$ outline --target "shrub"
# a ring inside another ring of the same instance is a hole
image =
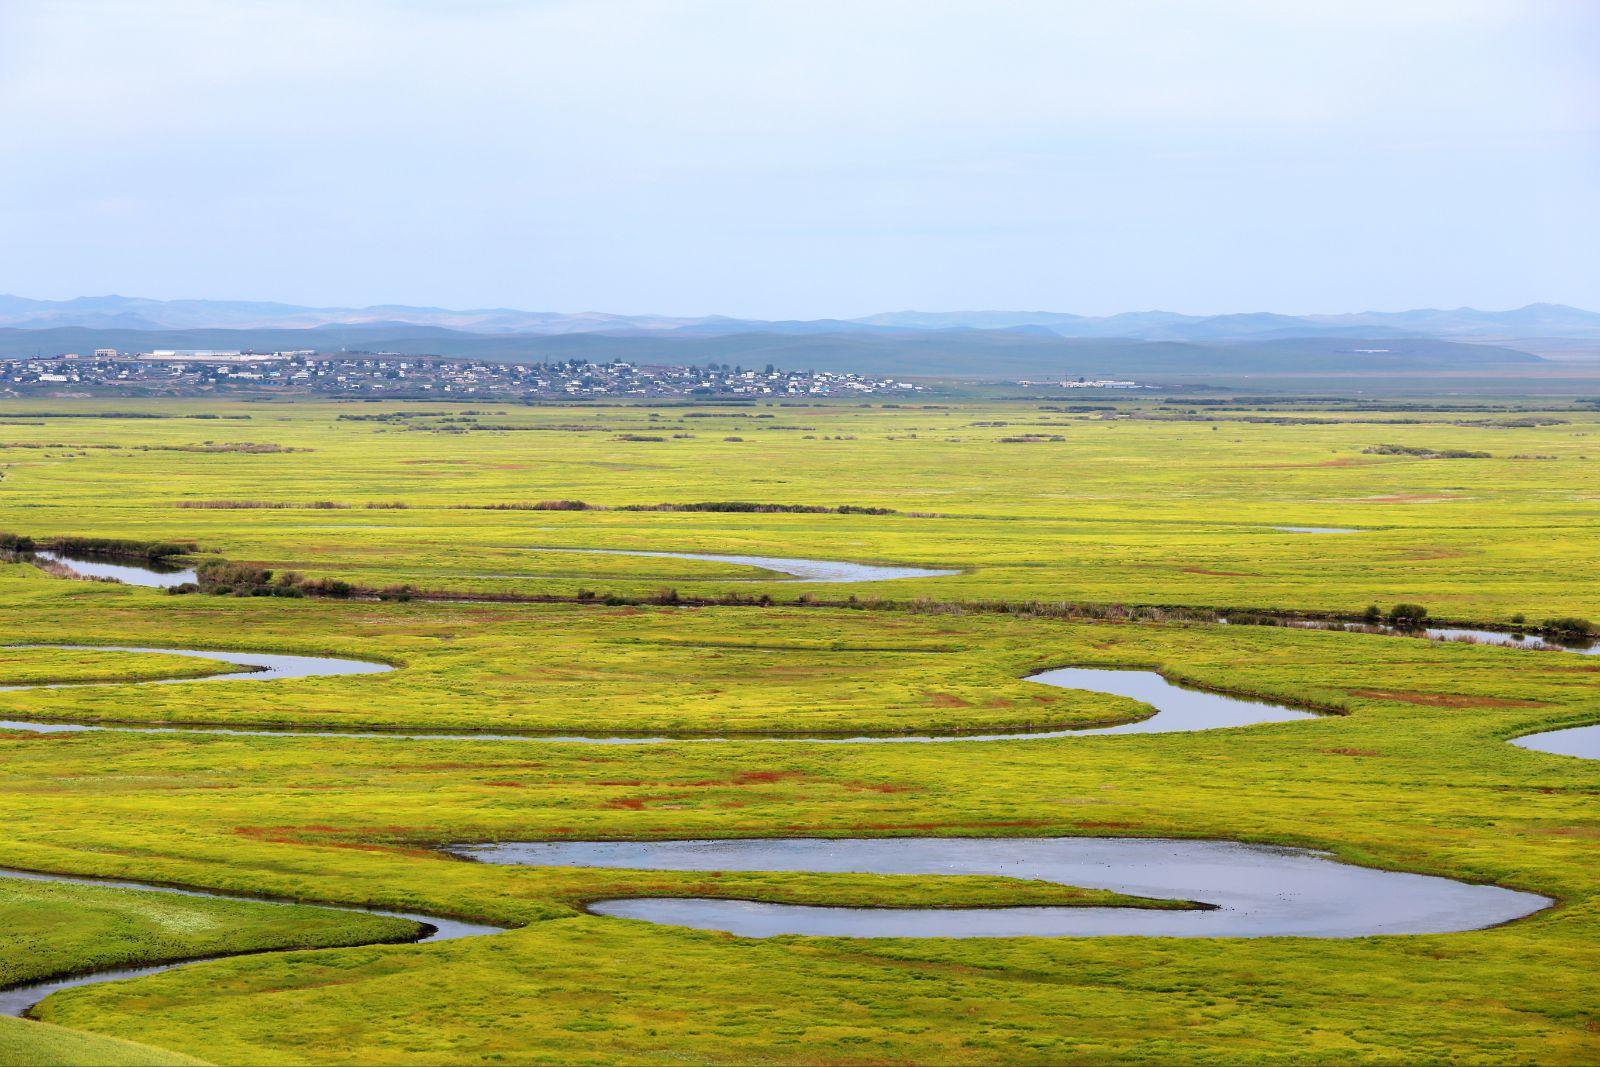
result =
[[[533,502],[518,502],[491,504],[480,506],[485,510],[566,511],[577,511],[590,510],[592,506],[581,500],[567,499],[547,500]]]
[[[18,552],[31,552],[35,547],[35,543],[32,538],[25,535],[6,532],[0,532],[0,549]]]
[[[1580,617],[1560,617],[1545,620],[1541,628],[1544,632],[1560,638],[1586,640],[1600,635],[1600,631],[1590,620]]]
[[[68,535],[44,540],[41,544],[46,548],[69,555],[95,555],[155,560],[196,551],[197,545],[193,542],[155,542],[126,539],[79,536]]]
[[[1403,602],[1395,604],[1391,609],[1388,618],[1392,625],[1402,628],[1413,628],[1420,627],[1428,617],[1428,612],[1424,605]]]

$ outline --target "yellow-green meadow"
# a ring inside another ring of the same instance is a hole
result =
[[[41,540],[71,536],[196,543],[187,561],[223,560],[386,592],[391,598],[190,594],[51,576],[23,557],[0,567],[6,643],[276,652],[387,663],[381,675],[217,681],[218,661],[93,649],[0,649],[0,686],[85,685],[0,691],[0,721],[285,730],[280,734],[0,731],[1,867],[171,885],[309,905],[367,906],[507,926],[506,933],[414,946],[402,921],[334,910],[0,880],[0,984],[192,955],[249,954],[57,993],[0,1030],[0,1063],[425,1064],[667,1062],[1592,1062],[1600,1051],[1592,975],[1600,965],[1599,762],[1523,750],[1510,737],[1600,721],[1600,657],[1277,626],[1219,625],[1158,607],[1345,614],[1417,601],[1438,618],[1497,626],[1600,613],[1591,564],[1600,545],[1600,412],[1573,405],[1331,410],[1031,401],[762,405],[273,404],[178,401],[8,402],[0,412],[0,531]],[[1346,938],[745,938],[587,913],[597,899],[675,895],[875,907],[1147,906],[1176,902],[1003,877],[492,867],[437,851],[459,842],[774,837],[1075,837],[1206,838],[1327,850],[1343,861],[1542,893],[1554,906],[1504,926],[1457,933]],[[793,738],[1024,731],[1137,722],[1151,710],[1128,698],[1028,682],[1030,673],[1065,666],[1158,670],[1171,680],[1320,711],[1313,719],[1225,730],[920,744],[811,744]],[[734,562],[552,551],[594,549],[811,559],[957,571],[946,576],[818,584]],[[292,731],[496,733],[506,738],[329,737]],[[601,745],[541,740],[539,735],[684,737],[659,744]],[[830,510],[680,510],[727,502]]]

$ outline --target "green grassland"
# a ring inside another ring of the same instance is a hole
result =
[[[195,678],[241,670],[234,665],[155,653],[131,653],[85,649],[35,649],[0,646],[0,687],[17,687],[50,684],[98,684],[159,679]],[[15,642],[14,631],[7,636]]]
[[[249,415],[249,420],[33,418],[26,413],[63,405],[10,403],[0,422],[0,525],[25,533],[192,539],[225,557],[378,585],[409,582],[429,589],[571,593],[583,588],[639,593],[674,585],[684,592],[1080,600],[1358,611],[1372,601],[1423,600],[1439,615],[1489,620],[1524,615],[1600,614],[1600,592],[1585,577],[1600,545],[1592,510],[1600,494],[1600,412],[1564,410],[1540,416],[1560,423],[1525,427],[1529,412],[1200,412],[1208,421],[1171,421],[1172,407],[1125,404],[1130,417],[1048,410],[1044,403],[898,408],[846,405],[667,408],[468,406],[479,415],[354,422],[339,416],[450,410],[445,405],[303,405],[104,402],[78,404],[81,411]],[[762,573],[697,561],[534,553],[539,547],[596,547],[787,555],[962,568],[963,574],[878,587],[745,581]],[[607,506],[729,500],[896,508],[897,515],[477,511],[466,508],[569,498]],[[336,509],[207,510],[177,505],[216,501],[353,505]],[[1383,445],[1489,453],[1491,458],[1455,459],[1365,452]],[[272,453],[175,450],[251,441],[301,450]],[[1357,536],[1280,533],[1272,525],[1360,526]],[[1062,441],[1005,442],[1027,434],[1058,435]]]
[[[381,940],[404,941],[416,935],[417,925],[405,920],[292,905],[257,904],[97,886],[55,884],[0,878],[0,921],[14,950],[0,960],[0,985],[7,986],[66,974],[185,959],[217,953],[350,944]]]
[[[201,1064],[205,1061],[160,1049],[38,1022],[26,1022],[10,1018],[0,1018],[0,1065],[7,1067],[184,1067]]]
[[[7,640],[270,650],[382,660],[398,669],[376,676],[0,692],[0,717],[580,733],[740,734],[952,732],[1125,721],[1148,712],[1130,701],[1024,682],[1032,670],[1071,665],[1155,667],[1171,678],[1330,711],[1317,719],[1220,732],[923,745],[812,745],[753,740],[637,746],[372,738],[0,733],[0,866],[165,882],[251,895],[452,915],[514,928],[484,939],[243,956],[54,995],[36,1013],[66,1031],[17,1022],[0,1030],[0,1062],[431,1063],[708,1062],[1594,1062],[1600,1049],[1592,976],[1600,965],[1600,763],[1529,752],[1505,741],[1538,729],[1600,721],[1600,658],[1273,627],[1053,619],[981,611],[434,603],[191,596],[53,578],[16,563],[0,569]],[[511,409],[481,421],[546,429],[442,433],[335,417],[395,407],[149,404],[147,412],[250,414],[250,420],[38,419],[9,404],[5,437],[55,447],[6,449],[0,530],[198,541],[204,553],[377,585],[517,592],[707,590],[958,601],[993,598],[1358,610],[1371,601],[1420,600],[1441,614],[1488,621],[1596,611],[1592,412],[1534,428],[1456,427],[1457,413],[1392,426],[1110,421],[999,403],[940,409],[770,408],[787,430],[756,430],[753,419],[683,419],[684,409]],[[1328,849],[1345,860],[1539,891],[1558,904],[1515,924],[1464,934],[1350,939],[747,939],[588,915],[584,901],[639,895],[717,896],[825,904],[931,905],[1136,903],[1085,890],[1004,879],[513,868],[463,862],[434,850],[451,841],[782,836],[1082,836],[1212,837]],[[179,953],[350,942],[358,931],[349,917],[285,929],[283,907],[203,901],[181,922],[108,887],[53,926],[43,886],[8,895],[0,915],[40,921],[34,949],[0,945],[0,965],[34,974]],[[538,545],[738,552],[962,567],[962,575],[873,586],[734,582],[738,568],[663,559],[539,556]],[[899,515],[468,511],[466,505],[563,498],[610,505],[731,499],[898,508]],[[151,653],[0,653],[24,678],[153,677],[174,663]],[[355,507],[233,510],[176,507],[179,499],[349,502]],[[1419,459],[1361,452],[1380,443],[1490,451],[1495,459]],[[211,438],[309,448],[287,453],[155,451]],[[1358,536],[1280,535],[1270,524],[1363,526]],[[118,1060],[109,1038],[173,1052]],[[999,442],[1021,432],[1061,432],[1065,442]]]

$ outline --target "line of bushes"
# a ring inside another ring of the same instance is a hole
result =
[[[70,535],[35,540],[29,537],[13,534],[0,534],[0,548],[9,548],[15,551],[30,551],[41,549],[72,555],[98,556],[154,561],[195,552],[198,546],[195,542],[145,541],[141,540]]]
[[[834,506],[768,503],[737,501],[712,501],[685,503],[665,503],[650,505],[628,505],[618,506],[613,510],[631,512],[671,512],[845,514],[881,515],[897,513],[892,508],[845,505]]]
[[[267,509],[347,510],[360,507],[370,510],[402,510],[410,506],[403,502],[367,502],[361,505],[327,500],[302,502],[218,499],[214,500],[180,500],[175,503],[176,507],[184,509],[244,510]]]
[[[1434,459],[1469,459],[1492,458],[1492,454],[1486,451],[1459,449],[1438,450],[1433,448],[1392,444],[1380,444],[1362,449],[1363,453],[1381,455],[1398,455]]]
[[[730,501],[617,505],[600,505],[572,499],[555,499],[539,501],[513,502],[465,506],[474,510],[665,512],[718,513],[769,513],[885,515],[899,513],[893,508],[846,505],[833,506]]]
[[[168,593],[178,595],[199,591],[213,595],[347,598],[359,590],[351,583],[336,579],[308,579],[293,571],[278,572],[254,565],[223,560],[208,560],[196,567],[196,582],[170,587]]]

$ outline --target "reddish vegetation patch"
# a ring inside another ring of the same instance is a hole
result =
[[[279,843],[436,858],[437,853],[427,849],[374,843],[326,840],[322,835],[348,832],[337,828],[325,826],[278,826],[274,827],[240,826],[233,829],[236,834],[266,843]],[[390,831],[406,828],[389,827]]]
[[[1053,820],[1043,819],[1018,819],[981,822],[971,822],[879,823],[861,823],[853,824],[852,829],[889,831],[902,830],[920,830],[979,829],[1022,827],[1039,827],[1057,825]],[[798,826],[791,828],[797,831],[805,831],[807,827]]]
[[[635,811],[643,810],[648,803],[676,801],[690,795],[683,793],[659,794],[661,795],[616,798],[602,802],[601,807],[610,809]]]
[[[752,771],[748,772],[741,772],[732,779],[732,784],[741,784],[774,782],[782,780],[807,777],[804,772],[794,771]]]
[[[1014,707],[1014,701],[1004,698],[994,698],[986,703],[986,707],[998,709]]]
[[[485,786],[509,788],[526,788],[525,783],[519,781],[503,780],[492,780],[479,783]]]
[[[972,706],[969,702],[953,695],[942,693],[934,693],[929,696],[930,703],[935,707],[954,708],[966,708]]]
[[[1600,839],[1600,827],[1588,826],[1561,826],[1553,827],[1538,828],[1534,832],[1544,835],[1593,839]]]
[[[846,782],[842,784],[844,788],[859,791],[869,791],[887,794],[911,792],[915,791],[916,787],[907,785],[901,785],[885,783]]]
[[[1248,465],[1241,469],[1299,469],[1322,468],[1340,468],[1361,465],[1367,465],[1381,461],[1371,459],[1361,459],[1353,457],[1343,457],[1330,460],[1308,463],[1291,463]]]
[[[1182,569],[1183,573],[1187,573],[1208,576],[1235,577],[1262,577],[1259,573],[1245,572],[1230,572],[1194,567],[1187,567]]]
[[[1345,691],[1350,695],[1364,698],[1440,707],[1548,707],[1548,701],[1519,700],[1467,695],[1395,690],[1353,689]]]
[[[1379,756],[1383,754],[1375,750],[1350,747],[1337,747],[1319,750],[1325,754],[1331,754],[1355,757],[1367,757]]]
[[[1419,561],[1458,558],[1465,554],[1458,550],[1439,548],[1423,548],[1402,554],[1396,558],[1412,561]]]
[[[1446,502],[1463,499],[1459,496],[1434,493],[1397,493],[1389,495],[1359,498],[1357,502],[1370,503],[1423,503]]]
[[[493,769],[540,769],[546,765],[539,763],[507,762],[485,762],[481,763],[465,762],[440,762],[436,763],[399,764],[388,766],[392,770],[470,770]]]
[[[730,778],[692,781],[684,784],[696,787],[736,786],[773,783],[783,781],[808,779],[810,775],[802,771],[748,771],[739,773]]]

